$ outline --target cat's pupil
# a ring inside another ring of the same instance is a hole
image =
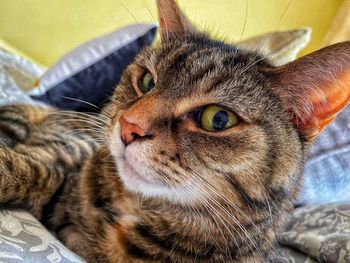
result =
[[[148,72],[148,73],[145,74],[139,84],[139,86],[141,90],[143,93],[148,93],[153,87],[154,89],[155,83],[152,74]]]
[[[214,130],[221,130],[225,128],[228,122],[228,115],[226,111],[219,111],[214,115],[212,125]]]
[[[152,78],[148,81],[147,88],[149,91],[155,86],[155,84],[153,78]]]

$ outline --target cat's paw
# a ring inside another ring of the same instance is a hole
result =
[[[1,203],[8,193],[8,188],[9,182],[11,185],[11,183],[8,178],[13,178],[10,176],[14,166],[10,159],[11,154],[9,148],[4,146],[0,144],[0,205]]]
[[[23,143],[30,135],[30,124],[27,119],[24,110],[19,106],[12,105],[10,106],[4,106],[0,107],[0,145],[11,147],[15,146],[18,143]]]

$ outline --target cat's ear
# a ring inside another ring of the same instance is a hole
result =
[[[319,135],[322,131],[337,115],[341,110],[349,104],[350,100],[350,42],[344,42],[327,47],[306,56],[302,57],[295,61],[270,71],[277,92],[287,110],[292,113],[292,120],[305,140],[311,141]]]
[[[166,38],[173,33],[181,33],[192,32],[196,31],[181,11],[175,0],[157,0],[157,3],[159,19],[160,30],[161,38]]]

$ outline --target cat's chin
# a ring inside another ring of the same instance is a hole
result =
[[[141,175],[136,171],[135,170],[125,157],[124,157],[117,161],[117,163],[118,169],[121,177],[124,183],[131,186],[133,189],[135,185],[141,184],[144,185],[152,185],[157,183],[153,180],[145,176]]]
[[[181,187],[181,189],[168,186],[154,178],[150,178],[146,175],[142,175],[135,170],[132,165],[128,162],[125,157],[117,160],[116,161],[120,178],[126,189],[131,192],[142,195],[142,196],[152,198],[163,198],[173,203],[189,204],[191,200],[194,204],[196,200],[200,191],[196,191],[193,186]],[[184,194],[180,196],[179,192]]]
[[[136,193],[141,194],[148,197],[155,197],[166,196],[168,191],[166,186],[164,185],[155,178],[151,178],[147,175],[138,173],[129,162],[125,157],[123,157],[116,160],[118,169],[119,175],[126,189],[132,192]]]

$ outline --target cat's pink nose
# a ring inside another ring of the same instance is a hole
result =
[[[121,129],[121,139],[125,145],[128,145],[134,141],[141,139],[149,139],[153,137],[153,135],[148,131],[144,129],[143,129],[138,125],[134,123],[127,121],[122,115],[119,119],[119,121]]]

